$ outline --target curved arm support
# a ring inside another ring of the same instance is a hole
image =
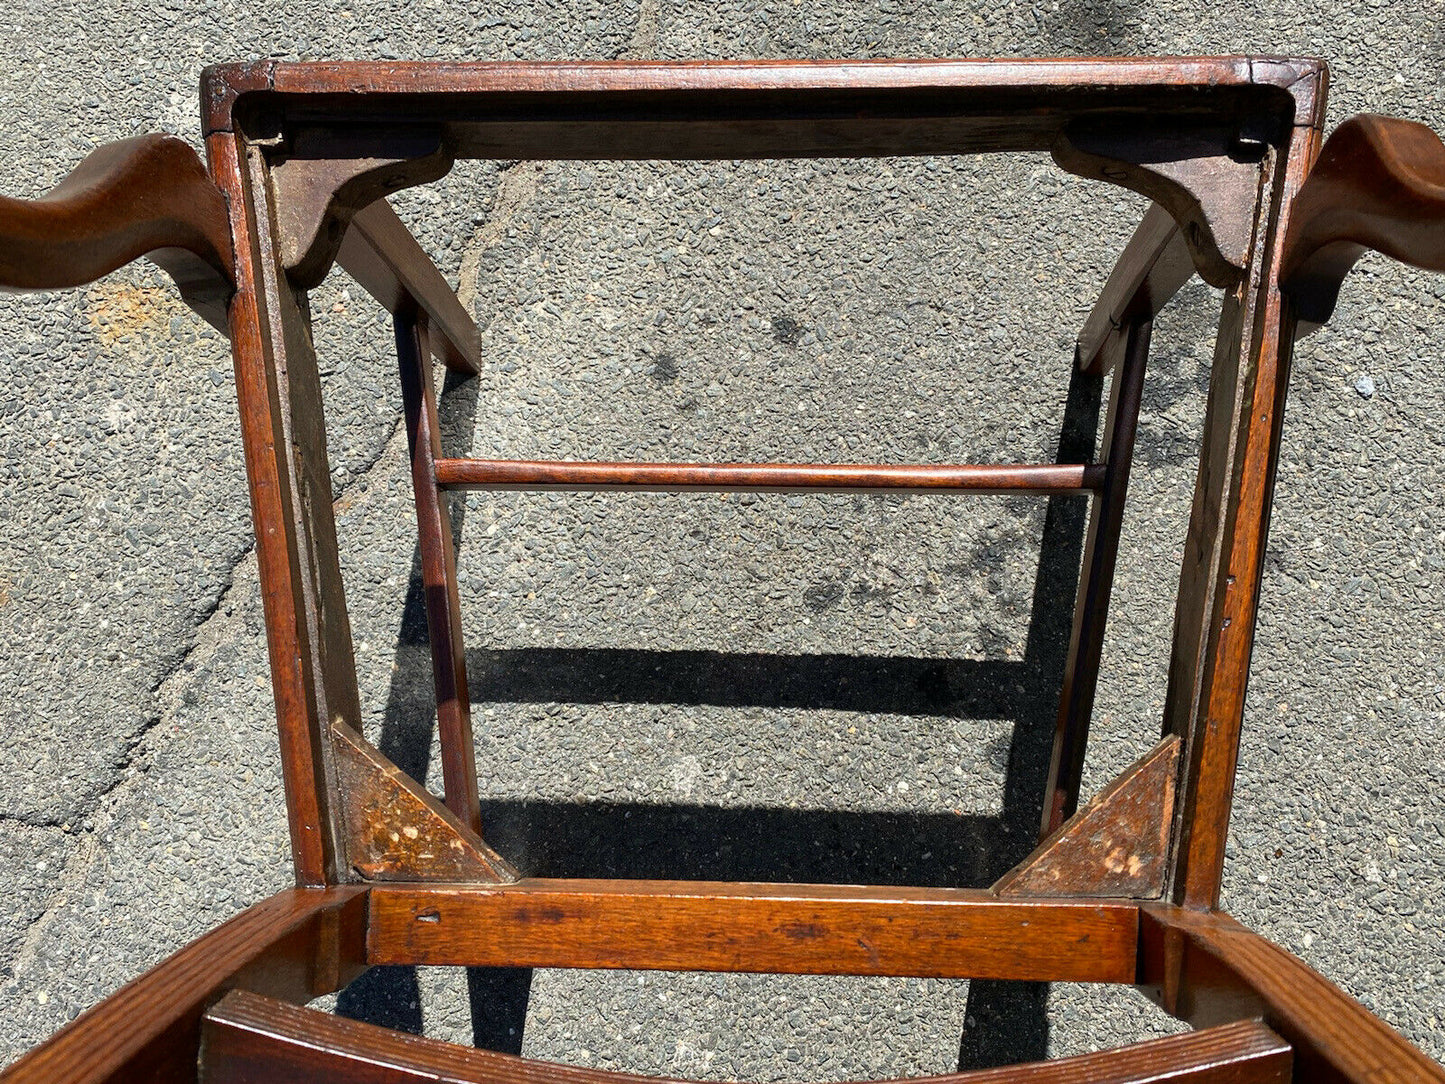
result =
[[[43,196],[29,201],[0,196],[0,290],[17,291],[60,289],[86,284],[144,255],[171,274],[186,301],[209,321],[225,331],[225,306],[233,287],[232,253],[226,203],[193,149],[181,139],[154,133],[108,144],[94,150],[63,180]]]
[[[1403,119],[1363,114],[1345,121],[1330,136],[1294,201],[1282,259],[1281,286],[1293,297],[1299,319],[1310,324],[1323,324],[1332,314],[1343,279],[1366,249],[1374,249],[1403,262],[1429,270],[1445,271],[1445,145],[1428,126]]]

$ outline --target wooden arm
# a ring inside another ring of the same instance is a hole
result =
[[[233,285],[231,242],[226,203],[191,146],[176,137],[156,133],[103,145],[91,153],[60,183],[40,198],[28,201],[0,196],[0,290],[49,290],[85,284],[145,255],[173,277],[186,301],[216,327],[226,330],[226,303]]]
[[[1429,127],[1412,121],[1373,115],[1359,115],[1341,124],[1329,138],[1294,201],[1282,259],[1281,286],[1293,298],[1300,321],[1322,325],[1332,314],[1343,278],[1367,248],[1427,270],[1445,271],[1445,145]]]
[[[1195,273],[1195,264],[1177,222],[1157,203],[1151,205],[1119,258],[1079,336],[1077,360],[1081,371],[1104,375],[1122,356],[1129,322],[1152,318]]]

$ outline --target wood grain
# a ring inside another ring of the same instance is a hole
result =
[[[234,280],[231,238],[225,201],[194,150],[184,141],[170,135],[150,134],[99,146],[83,159],[68,176],[42,196],[29,201],[0,196],[0,290],[49,290],[83,285],[146,255],[177,282],[184,299],[213,325],[226,331],[226,305]]]
[[[899,492],[971,492],[977,494],[1007,494],[1030,491],[1048,494],[1089,492],[1100,486],[1105,468],[1089,464],[922,466],[842,464],[748,464],[510,461],[474,459],[437,459],[435,468],[437,483],[447,489],[598,490],[790,492],[794,491],[853,492],[884,490]]]
[[[1259,1016],[1295,1048],[1297,1080],[1321,1084],[1445,1084],[1445,1069],[1433,1062],[1357,1002],[1297,958],[1220,913],[1202,913],[1173,906],[1144,904],[1141,914],[1141,985],[1169,1012],[1198,1026]]]
[[[378,886],[372,891],[368,962],[503,966],[616,968],[1124,982],[1134,980],[1137,927],[1135,908],[1125,901],[1004,902],[984,891],[704,882],[587,881],[528,879],[495,888]]]
[[[26,1054],[0,1074],[3,1084],[102,1084],[126,1081],[185,1084],[195,1081],[201,1013],[224,991],[237,987],[284,998],[306,1000],[344,985],[363,969],[359,956],[365,919],[365,891],[354,887],[288,890],[257,904],[219,926],[90,1009],[49,1040]]]
[[[239,992],[229,995],[206,1016],[202,1084],[250,1084],[261,1079],[275,1084],[394,1084],[398,1079],[482,1084],[684,1084],[674,1080],[531,1060],[410,1035]],[[910,1084],[1288,1084],[1291,1058],[1288,1045],[1258,1022],[1241,1022],[1212,1029],[1064,1059],[908,1080]]]
[[[1164,886],[1178,773],[1180,738],[1170,735],[1113,781],[1086,806],[1041,843],[1037,850],[992,886],[994,892],[1003,897],[1034,896],[1110,897],[1138,899],[1160,898]]]
[[[1399,118],[1360,114],[1345,121],[1330,135],[1295,199],[1284,244],[1280,273],[1282,288],[1292,298],[1300,319],[1316,326],[1327,321],[1333,311],[1342,282],[1361,255],[1369,248],[1411,265],[1435,271],[1445,271],[1445,144],[1428,126]]]

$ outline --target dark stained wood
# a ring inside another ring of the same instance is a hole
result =
[[[1318,149],[1324,97],[1300,86],[1293,138],[1266,174],[1251,263],[1257,270],[1237,289],[1226,292],[1214,359],[1194,501],[1185,545],[1164,715],[1164,732],[1183,735],[1185,769],[1177,808],[1170,892],[1172,900],[1200,910],[1214,908],[1218,902],[1271,501],[1294,332],[1278,288],[1279,246],[1268,240],[1287,226],[1291,201]]]
[[[516,880],[515,871],[454,814],[349,727],[333,726],[330,737],[338,783],[343,849],[351,872],[372,881],[460,881],[489,884]]]
[[[30,201],[0,196],[0,290],[50,290],[85,284],[146,255],[175,279],[185,300],[222,332],[227,329],[226,308],[234,277],[231,239],[225,201],[190,145],[173,136],[152,133],[96,147],[66,178],[42,196]]]
[[[365,890],[354,887],[288,890],[253,906],[203,936],[77,1018],[63,1030],[0,1073],[3,1084],[98,1084],[145,1081],[155,1084],[189,1084],[196,1080],[196,1056],[202,1012],[224,992],[235,987],[289,999],[305,1000],[342,987],[363,970],[359,953],[365,920]]]
[[[1169,1012],[1198,1026],[1259,1016],[1295,1048],[1297,1080],[1323,1084],[1445,1084],[1445,1069],[1426,1057],[1358,1003],[1292,955],[1220,913],[1203,913],[1165,905],[1146,905],[1142,908],[1140,985]]]
[[[460,158],[732,158],[889,155],[1049,149],[1065,124],[1078,117],[1124,111],[1136,119],[1174,114],[1190,118],[1292,118],[1294,87],[1322,68],[1318,61],[1223,57],[1191,59],[960,60],[460,63],[364,62],[275,63],[263,70],[251,65],[209,68],[202,92],[210,131],[231,126],[231,114],[245,102],[282,104],[289,124],[323,126],[335,117],[364,117],[375,123],[399,117],[416,126],[445,124],[449,149]]]
[[[1196,272],[1181,230],[1171,215],[1158,204],[1152,204],[1121,254],[1078,338],[1077,359],[1080,369],[1103,376],[1123,357],[1128,327],[1132,320],[1153,318]]]
[[[910,466],[842,464],[746,464],[508,461],[473,459],[438,459],[435,466],[438,485],[450,489],[598,490],[617,489],[666,492],[683,490],[777,492],[801,491],[850,492],[885,490],[897,492],[972,492],[978,494],[1004,494],[1028,491],[1048,494],[1085,492],[1099,488],[1105,472],[1101,466],[1062,464],[1022,465]]]
[[[394,320],[418,528],[419,550],[430,645],[446,801],[449,808],[476,834],[482,831],[477,791],[475,756],[454,549],[447,497],[439,490],[435,478],[435,462],[441,451],[436,399],[432,378],[428,328],[424,317],[404,312]]]
[[[1044,797],[1041,838],[1057,830],[1077,808],[1122,526],[1152,326],[1150,319],[1133,318],[1128,332],[1125,361],[1113,379],[1100,454],[1106,465],[1103,484],[1092,502],[1069,649],[1067,654]]]
[[[1003,897],[1112,897],[1138,899],[1159,898],[1163,893],[1178,773],[1180,738],[1171,735],[1112,782],[1085,807],[1040,844],[1034,852],[993,886],[993,891]]]
[[[1281,267],[1281,285],[1293,300],[1300,319],[1318,325],[1330,319],[1343,280],[1365,249],[1373,249],[1414,266],[1445,272],[1445,145],[1428,126],[1403,119],[1364,114],[1347,119],[1330,135],[1293,203]]]
[[[452,289],[386,201],[380,199],[354,215],[337,254],[338,264],[394,316],[415,307],[425,313],[431,330],[431,348],[447,367],[460,373],[475,374],[480,370],[479,331]]]
[[[350,126],[342,135],[311,131],[292,136],[271,163],[270,175],[275,198],[279,260],[297,286],[309,289],[323,281],[357,213],[397,191],[439,179],[449,171],[453,161],[435,130],[408,124],[391,130]]]
[[[500,966],[616,968],[1133,982],[1137,933],[1135,906],[1121,901],[1003,901],[985,891],[820,885],[526,879],[496,888],[377,886],[371,895],[368,962]]]
[[[1250,212],[1259,182],[1260,164],[1266,145],[1262,139],[1247,145],[1241,137],[1244,131],[1259,125],[1258,120],[1191,126],[1176,117],[1138,118],[1124,125],[1115,118],[1070,123],[1051,150],[1058,165],[1081,176],[1116,183],[1147,196],[1166,210],[1180,228],[1183,241],[1201,277],[1214,286],[1228,287],[1238,280],[1247,261],[1253,216]]]
[[[264,294],[262,253],[273,245],[264,220],[253,205],[240,142],[226,133],[209,137],[207,148],[213,174],[238,211],[231,220],[236,256],[237,291],[230,307],[233,358],[270,659],[294,869],[299,884],[335,883],[337,871],[322,734],[324,721],[311,697],[312,677],[307,623],[302,614],[310,602],[302,592],[293,519],[293,464],[286,452],[290,442],[271,332],[271,302]]]
[[[256,536],[297,877],[302,884],[335,883],[347,868],[339,847],[328,730],[337,725],[359,726],[360,709],[352,644],[338,557],[321,390],[305,298],[277,261],[278,242],[263,150],[233,137],[216,136],[208,146],[214,174],[238,211],[233,220],[237,258],[237,297],[232,306],[232,342]]]
[[[506,1084],[683,1084],[676,1080],[543,1062],[426,1039],[237,991],[223,999],[206,1017],[201,1084],[248,1084],[260,1080],[281,1084],[393,1084],[397,1079]],[[1237,1022],[1222,1027],[1059,1060],[910,1079],[917,1084],[1254,1084],[1289,1084],[1291,1059],[1289,1045],[1258,1022]]]
[[[233,112],[252,113],[257,134],[280,141],[277,166],[316,176],[322,157],[345,163],[329,187],[365,181],[371,198],[416,182],[395,172],[454,157],[501,159],[718,159],[973,153],[1050,149],[1062,168],[1144,193],[1170,207],[1205,278],[1222,286],[1237,279],[1251,230],[1233,207],[1254,190],[1258,151],[1293,122],[1300,87],[1323,79],[1319,61],[1224,56],[1203,59],[979,61],[804,61],[468,63],[326,62],[208,69],[202,90],[209,131],[233,128]],[[347,213],[365,204],[361,197],[339,196],[332,210],[318,196],[328,185],[305,181],[297,220],[287,220],[285,262],[308,285],[324,271],[328,236],[339,240]],[[411,139],[435,139],[435,150],[411,154],[380,147],[328,156],[294,149],[318,141],[356,139],[358,118]]]

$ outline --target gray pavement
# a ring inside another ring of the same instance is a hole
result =
[[[1027,843],[1019,824],[1051,705],[1037,679],[1057,660],[1062,631],[1034,607],[1037,569],[1069,565],[1040,503],[832,497],[516,496],[471,497],[459,533],[482,787],[497,841],[531,870],[985,883]],[[465,164],[439,184],[396,200],[482,325],[486,373],[448,397],[449,446],[482,455],[929,461],[1037,461],[1058,448],[1074,333],[1144,203],[1060,174],[1045,157],[871,163]],[[0,667],[9,689],[0,713],[0,1065],[225,916],[287,884],[286,838],[228,347],[152,271],[136,266],[68,295],[0,298]],[[1301,345],[1292,381],[1226,879],[1226,907],[1324,972],[1437,1058],[1445,1057],[1445,508],[1445,281],[1369,258],[1348,284],[1334,325]],[[793,2],[456,4],[148,5],[16,3],[0,21],[0,192],[38,195],[99,142],[160,128],[197,140],[195,85],[202,64],[257,56],[479,58],[1287,53],[1332,61],[1331,119],[1374,110],[1445,126],[1445,37],[1438,3],[1151,4],[1086,0],[1001,5]],[[546,972],[533,977],[525,1052],[590,1065],[718,1078],[835,1079],[951,1071],[1010,993],[1031,1025],[1007,1034],[1012,1053],[1074,1053],[1175,1027],[1134,993],[1067,986],[976,996],[970,1021],[967,983]],[[429,683],[410,590],[414,547],[388,326],[339,273],[314,293],[351,614],[370,733],[397,759],[425,773],[430,751]],[[1158,322],[1089,770],[1095,786],[1151,744],[1161,703],[1180,538],[1191,490],[1217,296],[1196,281]],[[471,1036],[465,979],[437,969],[353,992],[350,1007],[453,1039]],[[852,655],[903,659],[869,670]]]

